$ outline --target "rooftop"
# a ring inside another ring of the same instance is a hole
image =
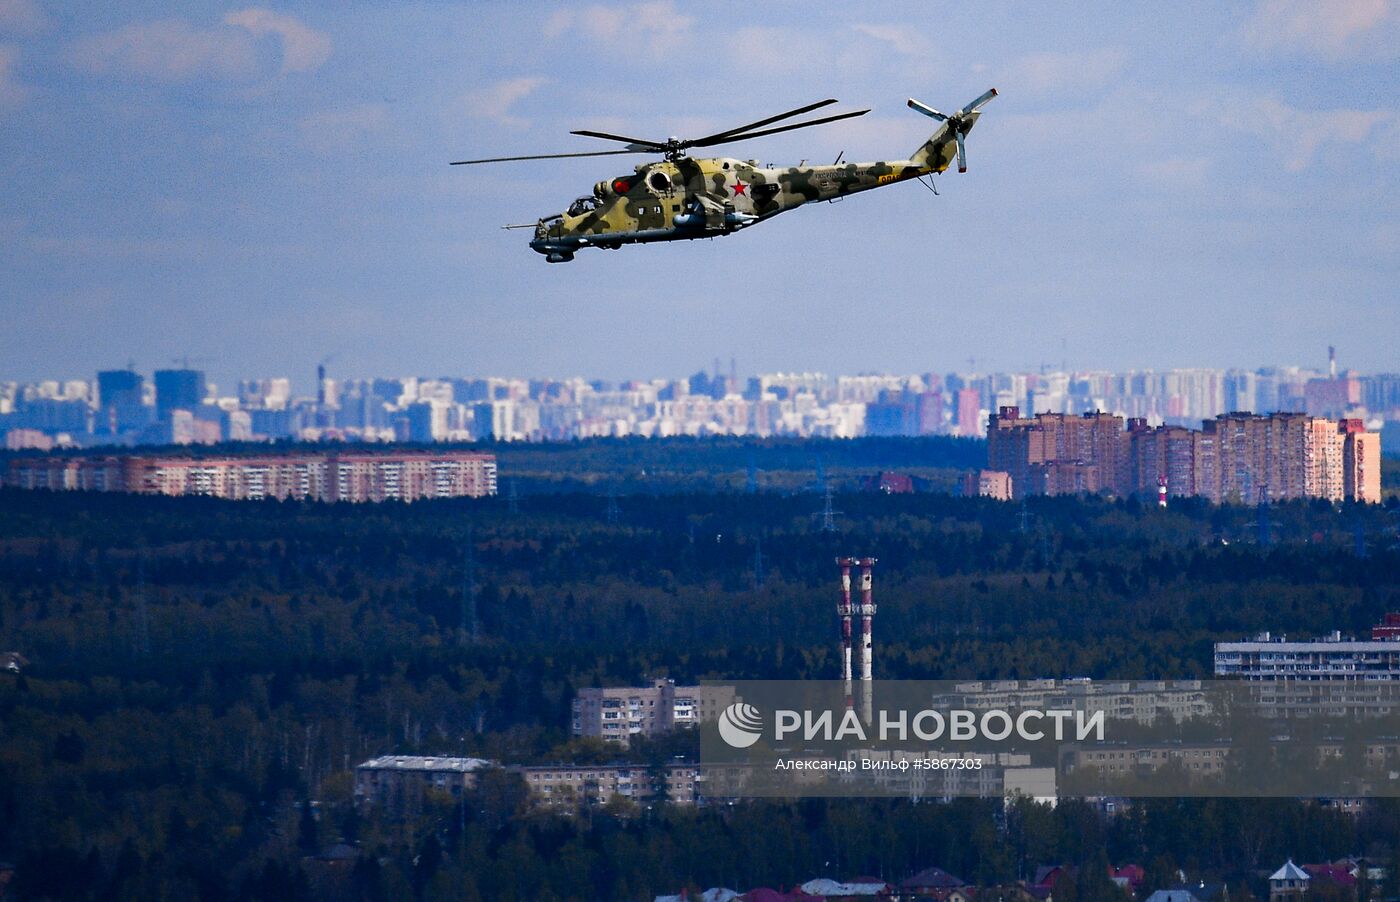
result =
[[[446,771],[469,772],[492,766],[495,762],[478,758],[407,756],[382,756],[366,761],[358,766],[364,769],[383,769],[413,771]]]

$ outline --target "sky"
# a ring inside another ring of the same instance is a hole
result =
[[[130,362],[145,372],[187,359],[223,384],[251,376],[288,376],[308,388],[318,360],[334,375],[678,377],[734,356],[741,371],[907,372],[1325,364],[1326,345],[1336,344],[1341,365],[1368,372],[1400,370],[1400,64],[1400,4],[1371,0],[1150,4],[941,4],[683,3],[215,2],[0,0],[0,379],[81,378]],[[831,96],[869,116],[725,147],[722,153],[781,164],[907,158],[936,126],[905,107],[906,97],[954,110],[994,85],[1000,90],[967,140],[970,172],[937,178],[938,197],[913,182],[798,210],[725,239],[582,251],[571,264],[547,265],[508,224],[533,222],[648,158],[638,155],[449,168],[452,159],[609,149],[569,130],[586,128],[659,138],[709,133]]]

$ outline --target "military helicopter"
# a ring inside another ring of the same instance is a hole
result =
[[[866,163],[842,163],[820,166],[762,167],[755,161],[725,157],[691,158],[686,151],[864,116],[868,109],[773,127],[769,125],[837,103],[827,99],[738,127],[693,139],[647,140],[588,130],[575,131],[571,134],[624,143],[624,149],[574,153],[532,155],[456,161],[450,165],[461,165],[630,154],[662,154],[662,161],[638,164],[632,173],[597,183],[591,195],[577,198],[565,212],[541,218],[537,223],[504,227],[535,229],[529,246],[552,263],[570,262],[580,248],[616,249],[625,244],[705,238],[732,234],[812,201],[835,200],[847,195],[946,171],[956,156],[959,172],[966,172],[964,138],[980,117],[980,109],[999,93],[993,88],[950,116],[911,98],[907,106],[942,123],[941,127],[907,159]]]

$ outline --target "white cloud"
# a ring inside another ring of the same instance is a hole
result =
[[[1394,121],[1394,113],[1380,110],[1337,109],[1309,111],[1290,106],[1271,96],[1227,100],[1218,96],[1207,106],[1202,106],[1197,112],[1212,112],[1222,125],[1263,139],[1271,144],[1288,171],[1298,172],[1308,167],[1314,160],[1320,148],[1329,143],[1358,144],[1367,142],[1379,126]]]
[[[25,34],[33,34],[47,29],[51,23],[43,11],[34,0],[0,0],[0,32],[7,32]]]
[[[680,12],[672,0],[657,0],[621,6],[590,5],[582,8],[561,10],[555,13],[545,25],[545,35],[551,39],[563,37],[589,41],[615,49],[638,50],[649,59],[658,59],[682,50],[694,23],[694,18]]]
[[[171,82],[207,77],[226,79],[246,79],[256,74],[257,60],[253,46],[245,32],[225,29],[200,29],[183,20],[162,20],[128,25],[116,30],[80,39],[70,49],[69,57],[80,70],[95,74],[117,73]]]
[[[536,76],[525,76],[506,80],[469,93],[464,102],[468,114],[477,118],[491,119],[508,125],[517,126],[525,124],[525,120],[510,114],[510,110],[519,101],[528,96],[545,83],[546,79]]]
[[[855,30],[887,45],[897,53],[906,56],[921,56],[930,53],[930,45],[923,35],[907,26],[899,25],[857,24]]]
[[[1242,36],[1245,46],[1257,51],[1287,50],[1334,59],[1350,56],[1360,51],[1391,43],[1397,23],[1396,6],[1389,0],[1329,0],[1325,3],[1314,0],[1262,0],[1243,29]],[[1380,31],[1391,31],[1389,38]]]
[[[244,28],[256,36],[275,35],[281,42],[283,72],[307,72],[316,70],[329,58],[331,51],[331,42],[328,36],[311,28],[293,17],[272,12],[266,9],[254,7],[227,14],[224,20],[227,24]]]
[[[1195,157],[1174,157],[1143,164],[1140,168],[1141,173],[1151,181],[1172,186],[1199,186],[1204,183],[1213,163],[1209,158],[1197,156]]]
[[[96,74],[120,74],[170,82],[181,82],[201,78],[229,80],[250,80],[263,75],[254,38],[274,34],[280,43],[282,72],[306,72],[319,67],[330,54],[330,39],[290,17],[252,8],[228,14],[222,26],[203,28],[175,19],[131,24],[115,30],[80,39],[69,48],[69,58],[79,69]]]
[[[743,71],[762,74],[791,73],[825,66],[830,67],[833,63],[822,38],[812,33],[786,27],[764,26],[749,26],[739,30],[726,41],[734,66]]]
[[[363,144],[369,136],[384,129],[389,124],[389,111],[387,105],[382,103],[371,103],[343,109],[323,111],[306,116],[299,123],[303,144],[317,153],[328,155],[350,151]]]
[[[25,87],[16,79],[13,71],[18,59],[18,52],[16,48],[0,44],[0,110],[18,105],[23,102],[27,94]]]
[[[1106,86],[1122,71],[1125,61],[1124,52],[1114,49],[1101,49],[1082,53],[1061,53],[1047,52],[1028,55],[1013,62],[1001,76],[1007,91],[1039,94],[1051,94],[1089,90]]]
[[[1389,121],[1379,130],[1375,147],[1376,154],[1380,159],[1390,161],[1400,159],[1400,117],[1391,117]]]

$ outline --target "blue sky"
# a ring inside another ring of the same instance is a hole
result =
[[[146,371],[188,354],[226,385],[244,375],[289,375],[308,385],[316,360],[333,355],[333,374],[679,376],[733,354],[742,370],[913,371],[977,368],[1220,366],[1323,362],[1330,342],[1346,367],[1395,371],[1400,322],[1400,7],[1382,0],[1240,4],[904,4],[716,3],[234,3],[129,1],[118,4],[0,1],[0,378],[78,377],[131,360]],[[584,127],[657,137],[711,132],[829,96],[874,112],[861,119],[727,147],[728,154],[776,162],[885,159],[910,154],[934,125],[903,107],[908,95],[949,110],[992,86],[1001,90],[968,140],[970,172],[939,178],[940,198],[913,183],[800,210],[728,239],[581,253],[571,265],[547,266],[506,223],[531,222],[646,158],[617,157],[465,168],[446,164],[465,157],[605,149],[568,131]]]

